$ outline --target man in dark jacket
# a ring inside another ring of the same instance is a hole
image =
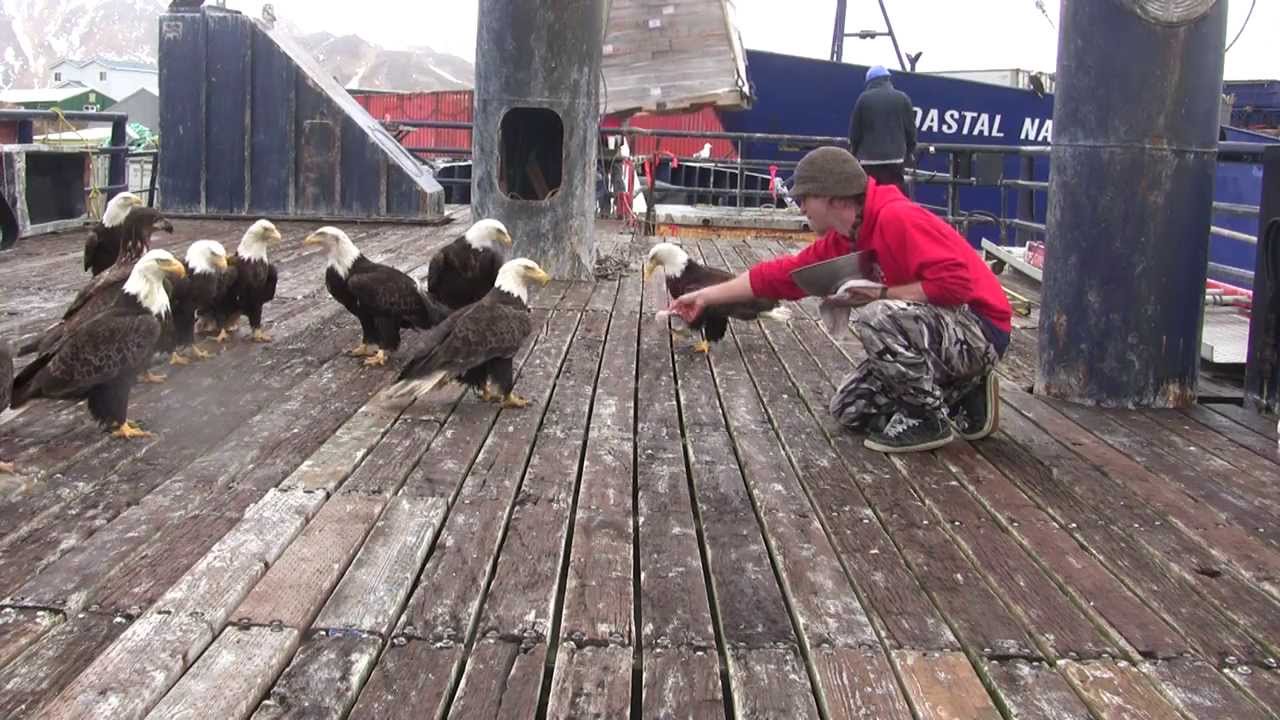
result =
[[[905,93],[893,87],[888,69],[877,64],[867,71],[864,90],[858,98],[850,118],[849,138],[850,150],[870,177],[879,183],[896,185],[905,196],[907,190],[904,175],[904,162],[913,155],[916,145],[915,117],[911,101]]]

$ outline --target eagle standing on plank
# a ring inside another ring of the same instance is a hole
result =
[[[224,296],[234,278],[227,270],[228,266],[227,254],[222,244],[212,240],[202,239],[192,243],[185,256],[186,277],[170,281],[169,286],[172,311],[163,336],[162,349],[170,352],[169,364],[174,365],[186,365],[191,363],[182,351],[189,349],[194,358],[203,360],[213,356],[195,345],[195,325],[197,312],[209,312],[220,297]]]
[[[436,325],[449,314],[449,310],[419,290],[417,283],[408,275],[393,267],[371,261],[361,253],[345,232],[336,227],[324,226],[304,239],[304,244],[323,245],[329,258],[325,276],[326,287],[331,295],[360,321],[362,332],[362,342],[349,352],[355,356],[366,356],[364,364],[370,366],[385,365],[388,355],[399,348],[401,327],[428,329]]]
[[[658,267],[664,268],[666,287],[671,297],[676,298],[686,293],[733,279],[734,275],[723,270],[707,267],[691,259],[687,252],[673,243],[663,242],[652,246],[643,270],[645,282]],[[790,319],[790,312],[771,299],[757,298],[743,302],[707,307],[691,327],[701,330],[704,339],[693,346],[696,352],[709,353],[710,342],[716,342],[723,338],[727,330],[729,318],[748,320],[762,318],[783,322]],[[659,311],[658,318],[668,315],[667,311]]]
[[[133,209],[144,206],[140,197],[128,192],[122,192],[112,197],[108,203],[101,220],[93,225],[84,245],[83,258],[85,270],[96,276],[115,264],[120,252],[125,219]],[[148,248],[144,248],[137,256],[138,258]],[[172,232],[172,225],[167,228]]]
[[[55,346],[43,351],[19,373],[13,384],[12,406],[16,408],[35,398],[87,399],[90,415],[101,424],[114,430],[113,436],[126,439],[151,436],[127,421],[128,399],[137,375],[147,364],[161,335],[162,325],[170,311],[169,299],[165,289],[166,276],[185,277],[185,268],[166,250],[152,250],[145,254],[134,266],[119,298],[112,306],[63,335]]]
[[[435,300],[454,310],[480,300],[493,288],[499,270],[504,260],[501,246],[512,247],[512,238],[504,225],[495,219],[482,219],[471,226],[468,230],[433,256],[429,264],[426,291]]]
[[[228,261],[235,274],[230,289],[224,293],[211,313],[219,331],[216,342],[223,343],[229,338],[237,325],[241,314],[247,316],[252,330],[251,339],[255,342],[270,342],[272,338],[261,329],[262,311],[265,304],[274,299],[278,276],[276,267],[268,261],[268,247],[279,244],[282,238],[277,228],[268,219],[259,219],[248,229],[239,242],[235,256]]]
[[[13,382],[13,356],[12,347],[8,340],[0,338],[0,414],[9,407]],[[0,473],[7,473],[11,474],[15,472],[14,463],[0,462]]]
[[[105,271],[92,278],[79,292],[66,309],[61,320],[48,328],[36,339],[19,348],[18,355],[26,355],[38,351],[42,352],[58,342],[63,334],[116,302],[121,294],[135,263],[149,251],[149,238],[158,225],[172,233],[172,225],[157,210],[143,207],[131,210],[125,218],[122,228],[120,252],[114,264]]]
[[[517,258],[502,264],[494,286],[482,299],[451,314],[428,333],[426,340],[427,350],[413,359],[400,374],[397,383],[388,391],[389,397],[421,396],[455,376],[474,390],[481,390],[484,401],[501,401],[506,408],[524,408],[529,402],[513,393],[514,381],[513,359],[532,329],[528,300],[528,285],[532,280],[544,285],[552,279],[534,262],[525,258]],[[498,394],[490,393],[490,382],[497,386]]]

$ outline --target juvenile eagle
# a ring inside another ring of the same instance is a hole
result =
[[[514,382],[513,359],[532,329],[528,300],[528,283],[535,281],[544,285],[552,279],[533,260],[518,258],[502,264],[493,288],[482,299],[451,314],[428,333],[426,340],[427,350],[413,359],[400,374],[397,382],[388,392],[390,397],[421,396],[451,378],[457,378],[472,389],[481,391],[484,401],[502,401],[504,407],[517,408],[526,406],[528,402],[513,393]],[[497,386],[498,394],[490,393],[489,382]]]
[[[671,297],[676,298],[686,293],[733,279],[734,275],[722,270],[705,266],[695,261],[679,246],[664,241],[652,246],[643,270],[645,282],[658,267],[664,268],[666,287]],[[710,344],[723,338],[727,330],[729,318],[748,320],[763,318],[783,322],[790,319],[790,312],[771,299],[757,298],[751,300],[706,308],[691,327],[701,330],[704,339],[694,346],[695,352],[709,352]],[[667,311],[661,311],[659,316],[665,315]]]
[[[9,407],[10,403],[13,380],[13,356],[12,347],[8,340],[0,338],[0,414]],[[0,473],[13,473],[15,469],[13,463],[0,462]]]
[[[482,219],[471,226],[468,230],[433,256],[428,266],[427,292],[434,299],[454,310],[477,301],[483,297],[493,288],[498,271],[504,260],[502,246],[511,247],[512,238],[503,224],[495,219]]]
[[[211,313],[219,331],[217,341],[221,343],[228,339],[238,323],[241,314],[248,317],[252,333],[251,339],[256,342],[270,342],[272,338],[261,329],[262,310],[266,303],[274,299],[278,276],[276,267],[269,261],[267,251],[270,246],[278,245],[282,237],[277,228],[268,219],[258,219],[245,233],[238,244],[236,254],[229,261],[229,267],[235,269],[231,286],[221,297]]]
[[[323,245],[329,258],[324,281],[330,294],[360,321],[362,332],[362,342],[349,353],[356,356],[367,356],[364,363],[370,366],[386,364],[388,354],[399,349],[401,327],[429,329],[448,316],[449,310],[421,292],[413,279],[398,269],[372,261],[363,255],[345,232],[336,227],[325,226],[308,235],[303,244]]]
[[[165,250],[151,250],[134,265],[120,297],[112,306],[63,335],[54,346],[43,351],[19,373],[13,384],[12,406],[17,408],[34,398],[87,399],[89,414],[103,426],[114,429],[113,435],[125,439],[151,436],[127,421],[128,399],[137,375],[147,364],[156,346],[165,316],[171,311],[165,287],[165,276],[185,277],[185,268]]]
[[[202,239],[194,242],[189,246],[185,258],[186,277],[172,280],[169,287],[172,312],[163,334],[162,349],[171,352],[169,361],[171,365],[188,365],[189,361],[183,351],[189,349],[195,359],[206,359],[212,356],[195,345],[195,325],[197,312],[211,312],[216,302],[225,295],[234,279],[234,274],[227,272],[228,265],[226,249],[217,241]]]
[[[138,196],[128,192],[121,192],[113,197],[108,203],[101,219],[92,226],[89,234],[85,241],[83,255],[84,269],[95,276],[106,270],[114,264],[120,252],[125,219],[133,209],[143,206],[143,201]],[[140,257],[145,248],[132,259]]]
[[[105,271],[92,278],[77,294],[65,311],[61,320],[48,328],[34,341],[24,344],[19,350],[19,356],[38,351],[42,352],[58,342],[63,334],[103,310],[112,306],[119,298],[135,264],[149,249],[149,238],[158,225],[172,232],[172,225],[156,210],[143,207],[131,209],[124,221],[120,252],[114,264]]]

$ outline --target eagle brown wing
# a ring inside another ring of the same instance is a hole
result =
[[[401,373],[400,380],[421,378],[437,371],[458,374],[495,358],[509,358],[515,355],[532,330],[532,323],[528,309],[517,299],[496,288],[479,301],[454,312],[429,332],[425,340],[428,350],[411,361]]]

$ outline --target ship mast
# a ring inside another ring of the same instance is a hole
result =
[[[891,40],[901,69],[905,71],[908,69],[897,40],[885,5],[884,0],[879,0],[879,4],[886,27],[886,31],[868,30],[862,30],[852,33],[846,32],[846,22],[847,0],[836,0],[836,13],[830,59],[835,62],[842,62],[844,40],[848,37],[856,37],[860,39],[873,39],[877,37],[888,36]]]

